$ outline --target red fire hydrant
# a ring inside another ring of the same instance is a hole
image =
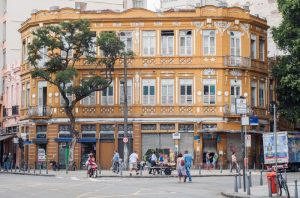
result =
[[[272,182],[271,183],[271,192],[274,193],[272,194],[277,193],[276,182],[276,172],[269,172],[268,174],[267,172],[267,177],[268,181]]]

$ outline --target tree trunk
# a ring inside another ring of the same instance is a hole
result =
[[[69,150],[68,163],[66,164],[67,168],[66,166],[67,169],[71,168],[71,170],[73,170],[74,158],[74,152],[77,141],[79,134],[77,130],[76,132],[75,125],[75,118],[72,111],[73,109],[74,108],[66,107],[65,108],[66,114],[68,117],[70,121],[69,127],[70,125],[70,130],[72,138],[71,142],[67,145],[69,145]]]

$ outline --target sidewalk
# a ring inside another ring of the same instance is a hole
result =
[[[262,185],[264,186],[254,186],[250,188],[251,195],[247,195],[247,192],[244,192],[243,187],[242,189],[238,189],[238,193],[235,193],[233,189],[225,192],[220,193],[225,197],[234,198],[268,198],[268,186],[266,185]],[[288,187],[290,195],[291,198],[293,198],[295,194],[295,184],[293,183],[288,183]],[[282,196],[277,196],[280,197],[286,197],[284,190],[282,193]],[[300,186],[298,182],[298,195],[299,193]],[[271,196],[276,197],[276,193]],[[300,197],[299,194],[298,197]]]
[[[44,176],[48,176],[67,177],[65,176],[73,177],[77,177],[81,178],[83,177],[87,177],[86,172],[86,170],[68,171],[67,175],[66,170],[62,170],[58,171],[48,170],[48,174],[47,175],[46,170],[41,170],[41,174],[40,175],[40,170],[36,170],[34,174],[34,170],[30,170],[30,172],[26,171],[25,172],[21,171],[20,173],[18,169],[15,172],[14,168],[12,171],[6,172],[1,171],[0,174],[14,174],[29,175]],[[135,172],[131,177],[129,171],[123,171],[121,176],[120,172],[119,174],[114,173],[110,170],[102,170],[98,172],[98,177],[124,177],[145,178],[161,178],[176,177],[177,175],[177,171],[173,170],[171,175],[159,174],[148,174],[148,170],[143,170],[141,175],[139,170],[139,175],[135,175]],[[222,170],[222,174],[219,170],[203,170],[199,171],[198,169],[192,169],[191,172],[192,177],[211,177],[228,176],[232,176],[235,174],[230,172],[229,170]]]

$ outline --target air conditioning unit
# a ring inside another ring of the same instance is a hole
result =
[[[50,11],[54,11],[59,10],[59,6],[51,6],[50,9]]]

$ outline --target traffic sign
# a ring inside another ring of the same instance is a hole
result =
[[[251,147],[251,135],[246,135],[246,147]]]
[[[253,126],[258,126],[258,117],[256,116],[251,116],[250,119],[250,125]]]
[[[247,112],[247,106],[246,99],[242,98],[237,98],[236,100],[236,104],[237,114],[246,114]]]
[[[124,137],[123,140],[124,143],[127,143],[128,142],[128,138],[126,137]]]

